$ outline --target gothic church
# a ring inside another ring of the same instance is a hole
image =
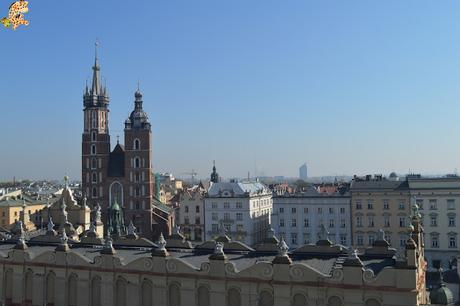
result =
[[[109,98],[106,86],[101,84],[100,67],[96,49],[91,88],[87,85],[83,96],[84,114],[84,128],[82,136],[82,190],[87,199],[87,204],[91,207],[95,207],[99,203],[102,208],[102,220],[107,221],[107,212],[112,205],[119,205],[123,210],[125,225],[132,220],[139,233],[146,237],[152,238],[161,232],[168,234],[172,220],[163,211],[157,212],[155,205],[158,201],[154,196],[154,177],[152,171],[151,127],[147,113],[143,109],[142,93],[138,89],[135,93],[134,109],[124,123],[124,146],[117,141],[115,148],[111,151],[109,127]]]

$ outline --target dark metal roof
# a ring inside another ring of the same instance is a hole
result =
[[[124,165],[125,159],[124,148],[119,144],[117,144],[114,149],[110,154],[109,157],[108,172],[108,176],[111,177],[123,177],[125,176]]]

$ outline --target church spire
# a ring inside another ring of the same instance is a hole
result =
[[[218,183],[219,181],[219,176],[216,170],[215,161],[214,159],[213,164],[213,170],[211,174],[211,180],[209,180],[213,183]]]
[[[93,72],[93,78],[92,83],[91,94],[97,96],[102,94],[102,90],[100,73],[100,69],[97,50],[98,52],[98,46],[99,44],[97,40],[95,43],[95,60],[93,68],[92,66]]]

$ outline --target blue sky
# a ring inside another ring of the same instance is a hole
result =
[[[458,1],[342,1],[270,0],[116,1],[84,0],[72,1],[30,0],[29,25],[15,31],[0,29],[0,38],[2,43],[0,101],[2,111],[0,153],[0,179],[23,178],[60,178],[66,173],[75,179],[80,177],[80,164],[82,121],[82,94],[86,79],[91,77],[95,38],[100,40],[100,61],[111,99],[110,126],[113,141],[122,131],[123,123],[133,106],[133,95],[139,78],[144,96],[144,107],[149,113],[153,130],[154,171],[172,171],[175,175],[195,169],[201,178],[209,175],[214,158],[222,177],[245,176],[257,168],[258,174],[296,176],[300,165],[307,161],[311,175],[357,174],[399,172],[448,173],[460,167],[460,104],[460,26]],[[9,1],[0,0],[0,13],[6,15]]]

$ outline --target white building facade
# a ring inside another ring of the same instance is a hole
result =
[[[453,177],[434,178],[414,177],[408,178],[411,195],[417,203],[422,216],[422,220],[425,231],[425,255],[429,267],[434,268],[442,267],[446,269],[450,266],[457,257],[460,251],[459,246],[458,228],[460,220],[460,177],[451,176]]]
[[[204,235],[203,236],[204,228],[204,199],[205,189],[198,185],[184,191],[180,195],[177,219],[176,222],[180,227],[181,233],[185,236],[187,240],[196,241],[203,241]]]
[[[272,193],[264,184],[257,182],[242,182],[233,181],[213,183],[209,188],[204,200],[205,230],[205,234],[206,240],[211,240],[218,236],[221,231],[221,228],[225,228],[226,234],[234,240],[239,241],[252,246],[260,242],[265,238],[270,227],[270,219],[272,211]]]
[[[350,194],[346,192],[342,194],[338,192],[331,194],[318,193],[315,188],[309,188],[306,192],[282,195],[273,198],[273,203],[272,226],[278,236],[285,237],[286,241],[291,248],[296,248],[301,245],[317,242],[321,226],[324,225],[329,234],[329,239],[334,243],[346,246],[350,246],[352,242],[351,235]]]

